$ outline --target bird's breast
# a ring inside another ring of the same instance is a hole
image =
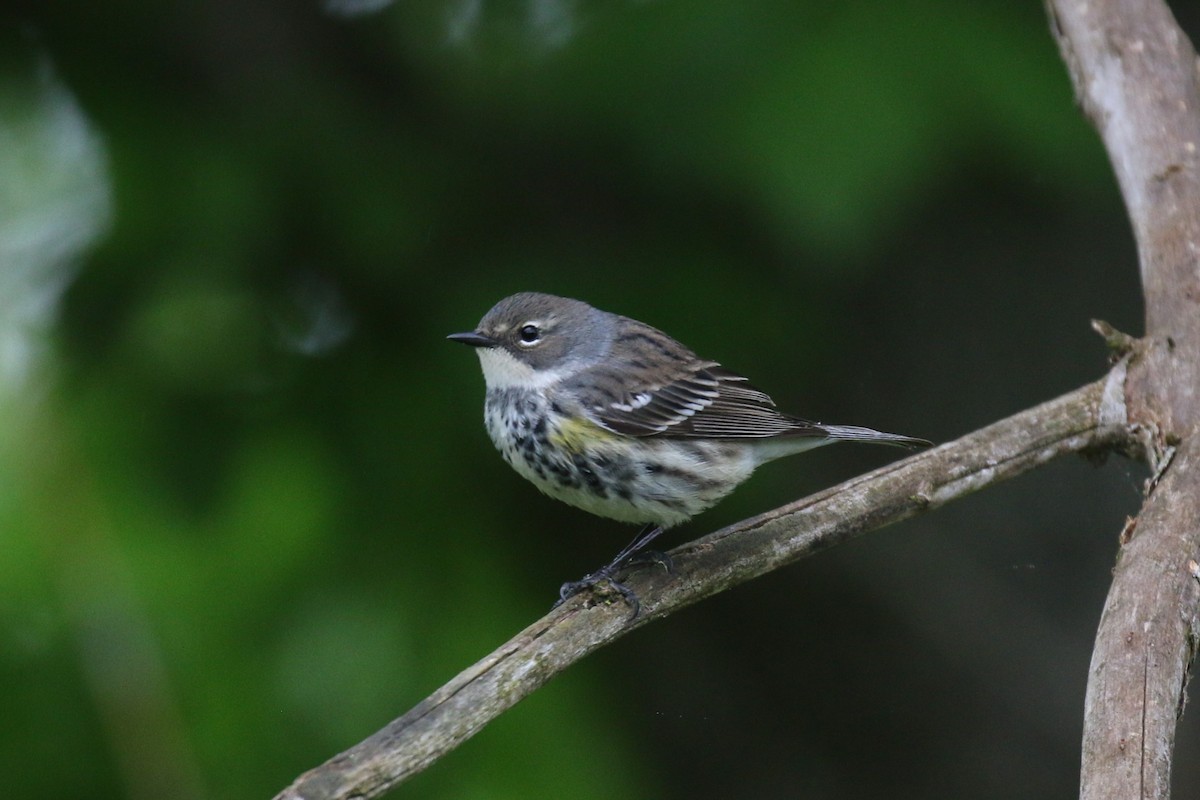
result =
[[[572,416],[543,393],[511,389],[489,390],[485,407],[485,423],[495,445],[513,469],[551,497],[598,515],[627,522],[675,525],[702,511],[722,498],[753,471],[755,462],[747,447],[734,443],[629,437],[611,432],[589,419]]]

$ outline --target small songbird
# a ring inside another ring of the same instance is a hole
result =
[[[767,394],[751,386],[744,377],[700,356],[663,332],[637,320],[603,311],[577,300],[529,291],[504,298],[486,313],[474,331],[449,335],[450,339],[476,348],[486,383],[485,425],[496,448],[515,470],[549,496],[599,516],[648,526],[610,564],[560,589],[560,600],[607,580],[628,600],[637,615],[638,599],[613,577],[665,528],[678,524],[716,504],[750,476],[759,464],[836,441],[862,441],[913,448],[931,445],[927,440],[852,426],[822,424],[780,412]]]

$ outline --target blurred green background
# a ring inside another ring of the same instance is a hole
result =
[[[549,290],[646,320],[754,379],[789,411],[946,441],[1102,375],[1106,354],[1087,321],[1099,316],[1136,335],[1142,318],[1133,244],[1103,150],[1077,110],[1039,2],[911,0],[890,3],[741,0],[149,3],[49,4],[4,13],[0,45],[0,758],[8,797],[266,799],[307,769],[367,736],[548,609],[559,585],[606,561],[632,531],[542,498],[503,464],[482,431],[482,381],[474,354],[444,342],[513,290]],[[412,798],[1059,798],[1076,793],[1082,700],[1090,651],[1123,519],[1139,505],[1141,469],[1115,458],[1101,469],[1073,459],[772,575],[648,627],[571,670],[397,793]],[[668,537],[672,545],[885,463],[897,452],[845,446],[770,465],[724,504]],[[1180,731],[1176,794],[1200,795],[1196,713]],[[1200,30],[1195,10],[1179,7],[1186,28]]]

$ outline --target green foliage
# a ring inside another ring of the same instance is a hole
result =
[[[481,384],[472,358],[443,344],[443,334],[469,328],[494,300],[519,288],[563,292],[657,323],[704,352],[766,375],[775,396],[809,399],[849,372],[836,366],[847,331],[854,290],[915,242],[906,233],[962,185],[1002,178],[1007,190],[1100,204],[1111,190],[1099,148],[1077,113],[1043,18],[1022,4],[914,0],[892,3],[743,2],[453,3],[401,3],[352,20],[318,12],[312,3],[54,6],[25,21],[0,75],[0,326],[0,681],[0,751],[11,797],[264,797],[399,714],[548,607],[556,586],[604,559],[627,533],[552,506],[506,471],[481,434]],[[552,686],[412,784],[411,796],[431,798],[660,797],[670,794],[644,727],[621,718],[635,703],[636,666],[582,670]],[[74,235],[30,236],[46,218]],[[70,132],[86,134],[66,156],[54,144]]]

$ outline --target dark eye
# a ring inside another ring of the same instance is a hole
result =
[[[519,334],[521,343],[531,345],[537,342],[541,337],[540,329],[535,324],[527,324],[520,329]]]

